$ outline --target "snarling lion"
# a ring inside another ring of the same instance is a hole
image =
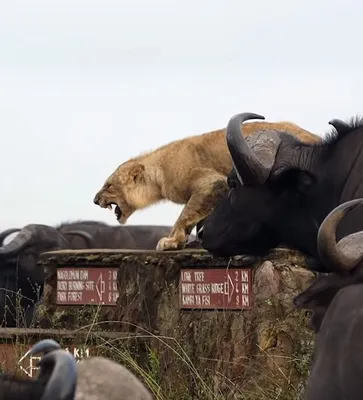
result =
[[[140,155],[121,164],[108,178],[94,198],[93,202],[103,208],[111,208],[115,205],[114,211],[118,222],[123,225],[135,211],[152,205],[162,200],[169,200],[175,203],[185,205],[168,237],[161,238],[157,245],[156,250],[171,250],[183,248],[188,237],[194,227],[212,212],[218,200],[227,189],[227,176],[233,167],[226,141],[226,128],[174,141],[153,151]],[[244,136],[248,137],[264,130],[275,130],[284,131],[298,137],[301,141],[311,143],[321,141],[320,137],[309,132],[291,122],[259,122],[244,123]]]

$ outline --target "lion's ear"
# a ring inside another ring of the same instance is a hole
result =
[[[144,176],[145,166],[142,164],[137,164],[130,167],[128,174],[128,179],[129,183],[139,183],[143,180]]]

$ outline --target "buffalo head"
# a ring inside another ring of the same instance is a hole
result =
[[[20,363],[25,357],[30,356],[38,355],[38,353],[45,353],[40,359],[39,366],[40,370],[36,380],[44,384],[44,391],[41,399],[44,400],[60,399],[69,400],[74,399],[77,385],[77,365],[75,359],[69,352],[62,349],[58,343],[51,339],[46,339],[38,342],[21,358]]]
[[[19,320],[29,326],[32,320],[34,308],[42,293],[44,280],[44,272],[42,268],[37,265],[39,255],[44,252],[54,250],[72,248],[70,241],[74,237],[82,237],[82,240],[86,240],[87,244],[92,243],[92,237],[89,233],[80,231],[70,231],[62,234],[56,229],[49,226],[32,224],[24,227],[12,241],[0,248],[0,324],[6,322],[6,326],[15,326]],[[19,309],[18,305],[20,305],[22,312],[18,314]],[[25,317],[25,321],[21,320]]]
[[[296,167],[296,155],[295,147],[302,144],[297,138],[285,132],[277,131],[263,131],[252,137],[244,138],[242,133],[244,120],[265,118],[257,114],[245,113],[233,116],[227,126],[226,136],[228,146],[233,162],[233,168],[228,177],[229,191],[221,198],[213,212],[206,219],[202,233],[202,244],[204,248],[215,255],[224,256],[231,256],[239,254],[261,255],[281,243],[285,232],[292,244],[300,239],[303,231],[304,242],[310,241],[309,246],[316,248],[315,240],[318,222],[308,215],[308,203],[305,202],[304,195],[313,182],[314,178],[310,172]],[[313,233],[309,240],[309,232]],[[285,218],[288,212],[290,218]]]
[[[321,275],[302,293],[294,299],[294,304],[299,308],[312,310],[313,312],[311,323],[314,330],[318,332],[324,317],[329,306],[334,298],[341,289],[350,285],[363,283],[363,231],[357,232],[342,239],[337,243],[336,238],[336,232],[339,224],[347,212],[348,212],[363,204],[363,199],[355,199],[342,204],[334,209],[325,219],[319,228],[318,237],[318,249],[321,261],[330,270],[336,272]]]

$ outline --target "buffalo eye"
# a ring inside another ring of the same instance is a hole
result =
[[[231,189],[234,189],[235,188],[237,184],[236,179],[232,177],[228,177],[227,180],[228,187]]]

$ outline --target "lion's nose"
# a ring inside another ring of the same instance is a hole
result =
[[[93,200],[94,204],[99,205],[99,194],[96,194],[96,195]]]

